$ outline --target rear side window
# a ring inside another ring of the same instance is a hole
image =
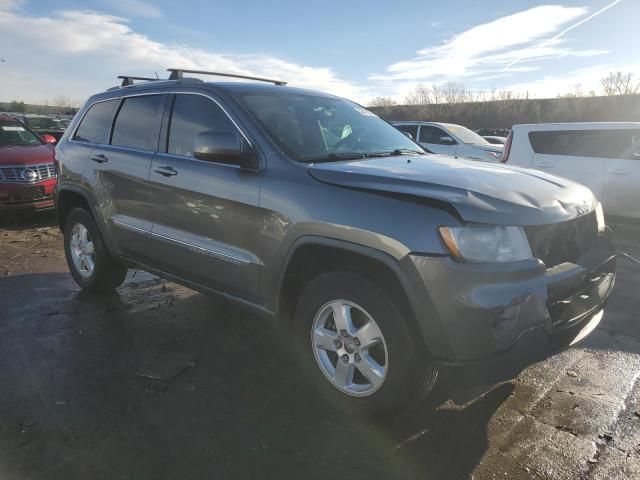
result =
[[[168,153],[185,156],[192,156],[196,137],[200,133],[209,131],[218,132],[228,132],[237,130],[235,126],[221,108],[214,102],[207,98],[200,95],[176,94],[169,131],[168,144]]]
[[[108,138],[115,110],[119,102],[119,99],[115,99],[97,103],[91,106],[83,118],[73,138],[80,141],[102,144],[108,143]]]
[[[396,125],[396,128],[405,133],[409,133],[411,136],[412,140],[417,140],[418,132],[418,126],[416,125]]]
[[[627,159],[633,159],[640,160],[640,129],[610,129],[608,130],[543,131],[529,132],[529,138],[534,152],[539,154],[602,158]]]
[[[126,98],[116,118],[111,143],[112,145],[156,152],[157,148],[165,99],[165,95],[149,95]]]

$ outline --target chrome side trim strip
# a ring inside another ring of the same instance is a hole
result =
[[[112,219],[112,223],[113,223],[123,228],[134,232],[139,233],[168,242],[183,246],[195,253],[203,254],[215,258],[238,265],[247,265],[254,262],[252,262],[246,259],[230,255],[226,253],[206,248],[153,232],[140,228],[118,220]]]
[[[247,135],[229,113],[225,107],[215,98],[203,92],[185,91],[170,89],[160,91],[148,90],[150,91],[133,94],[116,96],[96,101],[87,106],[82,116],[74,127],[73,132],[69,136],[67,141],[73,143],[81,143],[91,145],[99,145],[88,142],[76,140],[74,138],[80,125],[88,112],[95,104],[115,100],[122,101],[120,100],[133,97],[170,94],[197,95],[207,98],[215,103],[224,113],[251,147],[253,146]],[[148,151],[147,153],[157,153]]]
[[[112,219],[112,223],[113,223],[128,230],[145,234],[150,234],[151,232],[147,230],[137,227],[121,221],[119,220]]]
[[[231,255],[199,246],[179,240],[159,234],[151,232],[151,235],[155,238],[165,241],[183,246],[194,252],[203,254],[238,265],[247,265],[251,262],[243,258],[236,257]]]

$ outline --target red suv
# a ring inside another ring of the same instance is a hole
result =
[[[56,168],[54,164],[54,148],[55,138],[49,135],[41,137],[11,116],[0,114],[0,212],[19,210],[40,210],[54,207],[54,193],[56,185]]]

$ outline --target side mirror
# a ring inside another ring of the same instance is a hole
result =
[[[451,136],[443,136],[441,137],[440,138],[440,144],[445,145],[455,145],[456,143]]]
[[[414,140],[414,138],[412,134],[408,132],[404,132],[403,130],[402,134],[403,133],[409,138],[412,140]]]
[[[194,157],[201,160],[215,162],[233,164],[238,164],[241,168],[254,170],[258,168],[258,160],[254,152],[244,138],[237,131],[231,132],[219,132],[207,131],[199,133],[196,137],[194,148]]]
[[[47,144],[51,144],[53,145],[57,143],[57,139],[53,136],[48,134],[43,134],[41,138]]]

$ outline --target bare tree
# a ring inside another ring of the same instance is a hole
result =
[[[429,87],[421,83],[416,86],[412,92],[407,95],[405,99],[405,103],[409,105],[426,105],[434,103],[430,87]]]
[[[373,107],[388,107],[393,106],[397,104],[395,100],[394,100],[390,97],[376,97],[370,102],[370,106]]]
[[[472,95],[463,83],[454,81],[449,81],[440,87],[439,87],[445,102],[449,104],[454,104],[466,102],[471,100]]]
[[[619,72],[614,73],[612,71],[609,75],[601,80],[604,92],[607,96],[636,94],[640,93],[640,83],[635,83],[633,79],[634,74],[630,72],[625,73]]]

